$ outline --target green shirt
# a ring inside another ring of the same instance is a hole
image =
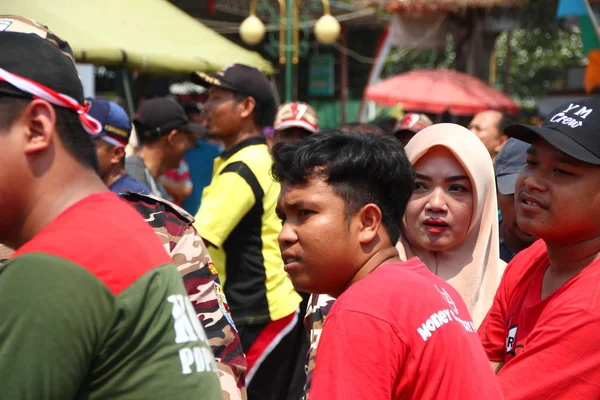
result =
[[[86,198],[67,210],[15,254],[0,270],[0,399],[222,399],[214,359],[203,330],[188,299],[181,278],[152,230],[135,210],[112,194],[103,193]]]

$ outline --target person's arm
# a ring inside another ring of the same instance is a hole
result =
[[[181,202],[191,195],[193,187],[187,162],[183,159],[180,163],[179,167],[175,170],[166,171],[164,175],[158,179],[163,186],[169,195],[173,197],[177,202]]]
[[[320,340],[316,356],[316,363],[310,395],[310,400],[357,400],[394,399],[399,394],[396,386],[402,372],[407,347],[387,322],[359,312],[340,310],[329,315]]]
[[[85,269],[60,258],[38,253],[32,253],[17,257],[0,267],[0,378],[0,398],[25,400],[42,399],[73,399],[89,377],[89,369],[100,342],[109,329],[114,302],[111,292]]]
[[[233,230],[253,206],[256,202],[256,198],[249,183],[239,174],[235,172],[227,172],[215,176],[209,187],[205,188],[200,208],[196,216],[194,225],[205,242],[209,245],[220,248]]]
[[[186,199],[192,192],[193,186],[184,182],[176,182],[162,177],[158,179],[165,189],[166,189],[167,193],[175,199],[175,201],[180,202]]]
[[[185,287],[199,320],[202,324],[207,336],[217,363],[221,386],[225,398],[234,400],[246,398],[245,379],[245,374],[247,366],[239,336],[230,315],[226,299],[220,284],[218,276],[200,236],[192,226],[188,226],[180,235],[175,246],[170,254],[184,280]]]
[[[498,376],[503,393],[509,398],[536,399],[565,398],[579,398],[583,399],[600,398],[600,382],[597,378],[600,370],[600,340],[598,340],[600,329],[600,316],[593,311],[566,306],[557,308],[536,321],[536,328],[531,331],[523,348],[517,350],[517,356],[509,361],[499,372]]]

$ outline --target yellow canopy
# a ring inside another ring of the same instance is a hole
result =
[[[255,67],[268,74],[272,73],[272,65],[257,53],[243,48],[225,38],[199,22],[166,0],[0,0],[0,13],[17,15],[27,17],[46,25],[58,35],[70,43],[79,62],[112,65],[117,64],[148,72],[165,74],[170,73],[199,71],[216,71],[232,63],[241,63]]]

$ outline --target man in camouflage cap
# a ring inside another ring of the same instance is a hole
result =
[[[95,148],[91,136],[102,129],[89,115],[82,88],[68,44],[39,24],[21,17],[0,15],[0,147],[6,152],[0,160],[0,241],[17,250],[0,268],[0,355],[1,397],[9,399],[91,399],[160,398],[185,400],[196,397],[214,400],[222,398],[216,365],[205,333],[194,312],[179,274],[155,233],[134,209],[108,190],[99,176]]]
[[[230,316],[224,293],[219,282],[218,274],[212,263],[205,246],[192,224],[194,220],[192,216],[180,208],[162,199],[135,193],[122,194],[122,199],[131,204],[146,220],[152,227],[176,265],[184,281],[186,289],[196,312],[205,330],[219,369],[219,376],[224,400],[242,400],[247,398],[245,384],[246,361],[235,326]],[[5,262],[15,252],[10,248],[0,243],[0,263]]]

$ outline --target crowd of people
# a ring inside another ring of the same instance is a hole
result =
[[[269,80],[255,68],[234,63],[215,74],[196,72],[191,79],[208,90],[202,110],[187,108],[168,98],[146,99],[132,121],[118,104],[102,98],[85,98],[69,44],[40,23],[21,17],[0,15],[0,146],[5,149],[0,171],[0,399],[248,399],[252,400],[441,399],[600,399],[599,316],[600,240],[600,99],[595,97],[559,106],[539,126],[519,125],[495,109],[476,114],[467,128],[453,123],[434,123],[424,114],[410,113],[388,125],[354,123],[327,130],[320,129],[317,113],[308,103],[296,102],[277,105]]]

